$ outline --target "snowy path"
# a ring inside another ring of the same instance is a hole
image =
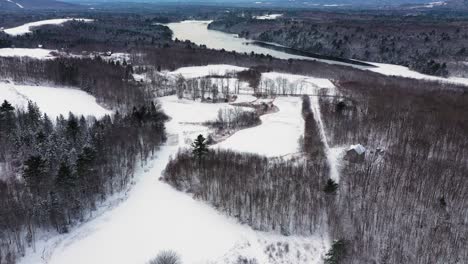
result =
[[[320,109],[319,98],[318,96],[311,96],[310,99],[312,111],[320,133],[321,139],[324,145],[326,157],[330,168],[330,178],[337,182],[339,181],[339,176],[340,160],[342,156],[342,152],[344,151],[344,148],[340,147],[331,148],[329,145],[327,136]]]
[[[182,257],[183,263],[190,264],[236,263],[239,256],[257,259],[258,263],[267,264],[318,264],[329,246],[329,240],[326,233],[310,237],[284,237],[279,235],[254,231],[249,227],[238,223],[232,218],[224,216],[205,203],[192,199],[190,195],[179,192],[163,182],[158,180],[170,156],[175,154],[179,148],[188,145],[186,139],[191,138],[199,132],[203,131],[203,127],[183,123],[189,120],[201,121],[210,120],[216,116],[217,109],[230,106],[226,104],[204,104],[183,100],[179,101],[173,96],[161,98],[163,108],[173,119],[166,125],[169,136],[168,145],[162,147],[150,169],[136,175],[136,183],[128,194],[128,198],[116,207],[105,212],[99,216],[77,228],[70,233],[41,244],[35,253],[30,253],[19,263],[24,264],[38,264],[42,263],[55,264],[111,263],[116,264],[144,264],[161,250],[170,249],[177,251]],[[290,249],[281,256],[270,258],[270,252],[266,251],[267,246],[279,247],[286,245]],[[285,98],[279,105],[297,105],[300,101],[294,101],[290,98]],[[249,133],[251,141],[255,141],[264,135]],[[293,113],[288,110],[284,113],[280,112],[279,116],[284,118]],[[280,135],[283,131],[266,129],[273,134]],[[280,122],[281,118],[275,120]]]

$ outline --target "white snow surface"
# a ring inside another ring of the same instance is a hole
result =
[[[53,59],[56,57],[50,53],[55,51],[53,50],[44,49],[38,48],[32,49],[24,48],[0,48],[0,57],[27,57],[37,59]]]
[[[23,25],[17,27],[6,29],[3,31],[7,34],[13,36],[17,36],[26,34],[32,32],[32,28],[35,27],[46,25],[60,25],[66,22],[75,20],[80,21],[86,22],[90,22],[94,21],[92,19],[72,18],[64,18],[62,19],[55,19],[45,20],[27,23]]]
[[[258,16],[254,16],[255,19],[260,20],[274,20],[283,16],[283,14],[265,14],[267,15]]]
[[[12,3],[16,5],[20,8],[23,9],[24,8],[21,4],[14,2],[11,0],[5,0],[8,2]]]
[[[262,124],[255,127],[241,130],[217,145],[215,147],[225,148],[243,152],[256,153],[270,157],[287,156],[299,152],[298,139],[304,134],[304,121],[301,112],[301,107],[302,101],[300,97],[278,97],[274,100],[274,104],[279,108],[278,112],[261,116]]]
[[[402,77],[422,80],[435,81],[455,84],[468,85],[468,78],[454,77],[445,78],[443,77],[429,75],[417,72],[412,70],[407,67],[398,65],[391,64],[377,63],[370,63],[378,67],[372,68],[365,68],[368,70],[389,76],[398,76]]]
[[[216,117],[218,109],[230,107],[227,103],[210,104],[178,99],[174,96],[160,98],[163,109],[172,119],[167,123],[168,143],[161,148],[149,169],[140,172],[136,175],[135,184],[128,194],[128,198],[112,209],[103,210],[96,218],[75,229],[70,233],[42,242],[35,252],[30,252],[21,260],[19,264],[80,264],[85,263],[144,264],[163,250],[171,249],[180,254],[183,263],[200,264],[236,264],[240,255],[263,264],[319,264],[330,245],[330,241],[326,233],[305,237],[291,236],[285,237],[277,234],[254,231],[248,226],[239,224],[236,220],[218,212],[206,203],[194,200],[190,195],[177,191],[159,179],[170,157],[182,147],[187,147],[191,141],[184,140],[204,131],[203,126],[192,123],[211,120]],[[295,122],[289,120],[287,113],[300,117],[300,100],[296,98],[277,99],[277,105],[285,110],[270,123],[281,122],[292,123],[294,136],[298,132]],[[288,244],[289,250],[278,256],[267,251],[268,246],[278,247]],[[287,138],[289,131],[284,129],[278,131],[266,129],[263,131]],[[265,136],[250,130],[248,140],[253,143]],[[292,151],[283,146],[281,151],[273,147],[271,151],[280,154]],[[268,120],[260,126],[270,126]],[[290,142],[293,146],[298,142]]]
[[[183,67],[171,72],[171,74],[176,76],[180,74],[185,78],[196,78],[203,77],[211,75],[224,75],[228,73],[244,71],[242,70],[247,70],[247,68],[230,65],[208,65],[206,66],[201,66]]]
[[[35,102],[43,113],[47,113],[47,115],[53,119],[60,115],[68,116],[69,112],[71,112],[77,115],[92,116],[99,118],[107,114],[111,114],[112,112],[104,108],[97,103],[95,97],[81,90],[69,88],[61,88],[42,86],[19,85],[9,82],[0,81],[0,102],[6,100],[13,104],[16,107],[26,109],[29,100]]]

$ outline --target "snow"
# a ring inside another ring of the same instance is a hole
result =
[[[0,57],[28,57],[36,59],[51,59],[56,58],[51,53],[56,51],[52,50],[37,48],[33,49],[23,48],[0,48]]]
[[[7,34],[13,36],[18,36],[33,32],[31,28],[45,25],[60,25],[66,22],[75,20],[85,22],[90,22],[94,21],[92,19],[72,18],[67,18],[63,19],[54,19],[38,21],[24,24],[24,25],[12,28],[6,29],[3,31]]]
[[[330,147],[327,154],[328,156],[328,161],[330,165],[331,163],[330,170],[330,178],[336,182],[337,183],[339,182],[341,169],[343,165],[342,163],[345,153],[345,147],[339,146],[335,147]]]
[[[69,112],[79,115],[101,117],[112,112],[104,108],[97,103],[95,98],[89,94],[80,90],[68,88],[61,88],[42,86],[19,85],[9,82],[0,82],[0,100],[2,103],[5,99],[10,102],[18,108],[26,108],[29,100],[30,100],[36,103],[42,112],[47,113],[48,116],[54,119],[60,115],[68,116]]]
[[[5,0],[8,2],[12,3],[16,5],[20,8],[23,9],[24,8],[21,4],[14,2],[11,0]]]
[[[268,15],[256,16],[254,16],[254,19],[263,20],[274,20],[283,16],[283,14],[268,14],[270,15],[266,14]]]
[[[279,108],[278,112],[261,116],[262,124],[255,127],[241,130],[214,147],[230,149],[237,151],[261,154],[270,157],[284,156],[296,153],[299,151],[298,139],[304,134],[304,121],[301,112],[301,107],[302,101],[300,97],[277,97],[273,103]]]
[[[278,234],[255,231],[231,218],[220,213],[206,203],[195,200],[190,195],[177,191],[158,179],[169,159],[182,147],[187,147],[189,143],[185,139],[189,134],[192,140],[202,127],[192,123],[211,120],[216,117],[218,108],[231,107],[227,103],[210,104],[178,99],[173,95],[159,99],[163,109],[172,119],[167,123],[168,143],[157,152],[157,158],[152,162],[151,168],[137,172],[135,184],[129,192],[127,198],[115,208],[104,210],[95,218],[66,234],[47,240],[42,241],[35,252],[30,252],[18,263],[23,264],[80,264],[84,263],[143,264],[163,250],[171,249],[180,254],[183,263],[202,264],[208,263],[215,264],[236,264],[239,256],[256,259],[259,264],[319,264],[330,245],[330,240],[325,231],[309,237],[291,236],[285,237]],[[285,109],[276,117],[260,126],[266,126],[270,123],[290,123],[293,127],[293,138],[300,134],[299,120],[290,121],[300,117],[300,99],[296,97],[277,98],[278,107]],[[266,251],[268,246],[278,247],[286,244],[290,250],[281,256]],[[266,128],[263,132],[273,133],[285,139],[291,135],[290,130],[272,131]],[[251,133],[249,141],[254,144],[266,135]],[[271,151],[281,154],[291,151],[285,148],[280,152],[272,146]],[[297,142],[287,141],[295,146]]]
[[[365,68],[368,70],[389,76],[397,76],[415,79],[434,81],[465,85],[468,85],[468,78],[452,77],[446,78],[435,76],[424,74],[411,70],[407,67],[398,65],[391,64],[377,63],[370,63],[378,67],[372,68]]]
[[[329,79],[319,78],[308,76],[274,72],[268,72],[266,73],[262,73],[262,81],[266,86],[269,81],[271,86],[273,84],[277,86],[284,80],[286,81],[286,85],[292,90],[292,94],[297,95],[307,94],[310,95],[317,95],[320,90],[323,89],[327,89],[329,94],[335,94],[335,86]],[[281,88],[277,87],[279,95],[281,92]]]
[[[198,78],[207,76],[212,75],[223,75],[234,72],[238,72],[242,71],[247,70],[247,68],[229,65],[209,65],[205,66],[199,66],[187,67],[183,67],[171,72],[173,76],[181,75],[185,78]]]

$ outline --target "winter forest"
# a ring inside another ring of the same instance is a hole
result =
[[[291,35],[303,41],[292,46],[314,47],[302,35],[312,35],[325,45],[342,31],[352,34],[347,43],[383,34],[353,30],[340,23],[348,16],[355,24],[359,13],[335,13],[331,21],[323,20],[327,13],[284,10],[278,14],[263,10],[244,12],[243,7],[233,7],[229,14],[221,7],[187,7],[134,5],[133,9],[104,4],[91,10],[60,10],[61,16],[48,11],[0,12],[0,76],[0,264],[56,264],[101,263],[131,264],[345,264],[382,263],[451,264],[468,263],[468,114],[467,80],[461,76],[451,76],[445,68],[417,72],[405,66],[352,60],[343,56],[337,59],[308,56],[254,45],[256,38],[272,40]],[[446,14],[443,20],[451,31],[457,24],[445,20],[462,18]],[[248,22],[259,35],[251,38],[244,28]],[[388,17],[377,19],[392,21],[401,14],[389,11]],[[320,21],[312,33],[304,33],[313,21]],[[366,20],[376,19],[371,11],[361,11]],[[387,39],[397,40],[402,35],[388,31]],[[460,25],[460,31],[446,35],[463,36],[465,28]],[[420,22],[434,20],[421,14]],[[221,31],[242,32],[234,36]],[[327,27],[334,33],[322,35]],[[437,51],[437,58],[446,53]]]

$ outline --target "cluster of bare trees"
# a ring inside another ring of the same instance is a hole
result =
[[[220,109],[218,112],[218,116],[215,121],[211,121],[205,122],[205,125],[221,130],[233,130],[245,128],[250,127],[257,125],[261,123],[258,113],[255,111],[244,110],[242,107],[236,107],[232,108]]]
[[[107,196],[125,189],[132,177],[138,162],[145,162],[165,139],[164,123],[167,118],[156,105],[152,104],[138,108],[127,114],[123,115],[116,113],[112,119],[108,116],[98,121],[70,114],[67,119],[60,115],[54,123],[47,115],[42,113],[33,103],[29,103],[26,111],[16,111],[12,105],[5,101],[0,108],[0,164],[1,168],[0,191],[0,263],[14,264],[16,257],[24,254],[27,247],[34,247],[38,231],[53,231],[61,233],[67,232],[75,224],[88,218],[91,212],[96,209],[96,205],[104,201]]]
[[[169,162],[165,170],[164,180],[179,190],[190,192],[197,198],[207,201],[215,207],[259,230],[274,230],[286,235],[291,234],[311,234],[324,227],[326,220],[325,216],[326,198],[323,194],[322,188],[325,184],[328,167],[323,164],[297,164],[291,161],[281,160],[270,160],[265,157],[253,154],[239,153],[226,150],[211,150],[205,155],[199,164],[190,151],[181,151]]]

